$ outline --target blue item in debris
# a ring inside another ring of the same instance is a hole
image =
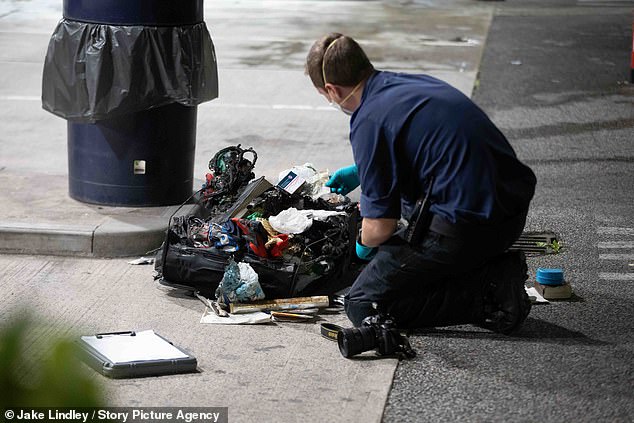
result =
[[[562,269],[556,268],[538,268],[536,275],[536,280],[539,284],[544,285],[557,286],[564,285],[564,273]]]
[[[222,279],[216,291],[216,298],[221,299],[226,303],[235,302],[248,302],[263,299],[265,295],[258,280],[258,275],[248,263],[237,263],[231,258],[227,265]]]
[[[223,249],[226,251],[237,251],[239,248],[237,241],[230,235],[222,233],[214,244],[215,248]]]
[[[221,233],[236,236],[240,236],[240,232],[239,228],[235,223],[235,222],[229,220],[225,222],[224,222],[221,227]]]

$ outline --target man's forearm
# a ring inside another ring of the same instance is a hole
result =
[[[362,226],[361,243],[368,247],[376,247],[389,239],[395,231],[397,227],[397,219],[387,219],[381,218],[377,219],[369,218],[364,218],[362,222]]]

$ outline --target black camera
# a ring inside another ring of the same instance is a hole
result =
[[[407,358],[412,358],[417,354],[412,348],[407,337],[401,335],[392,319],[388,315],[382,314],[369,316],[364,319],[361,327],[343,329],[338,333],[337,338],[340,351],[344,357],[349,358],[360,353],[374,349],[380,355],[396,355],[403,356]]]

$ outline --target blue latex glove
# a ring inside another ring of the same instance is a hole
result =
[[[376,254],[377,252],[377,248],[375,247],[368,247],[362,244],[357,240],[356,243],[356,253],[359,258],[366,261],[370,261]]]
[[[360,184],[357,167],[356,165],[344,167],[337,170],[324,185],[331,188],[331,192],[345,195],[357,188]]]

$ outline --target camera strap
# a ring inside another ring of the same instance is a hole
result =
[[[335,324],[329,323],[322,323],[321,326],[321,335],[326,338],[328,339],[336,342],[338,333],[343,329],[342,327]]]

